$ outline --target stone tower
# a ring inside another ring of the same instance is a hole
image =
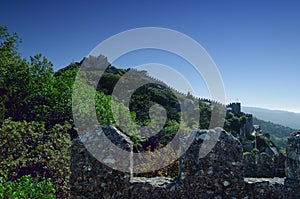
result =
[[[236,115],[240,114],[241,112],[241,103],[237,102],[233,102],[235,103],[230,103],[227,107],[232,110],[230,111]]]

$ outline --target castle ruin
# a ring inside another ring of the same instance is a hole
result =
[[[164,177],[146,178],[139,178],[135,177],[129,172],[123,172],[116,170],[99,161],[86,149],[86,145],[82,144],[82,139],[88,139],[89,149],[105,143],[95,135],[100,135],[104,133],[120,148],[132,152],[132,142],[123,134],[113,127],[109,126],[103,126],[96,129],[95,132],[89,132],[75,140],[71,148],[71,194],[72,198],[140,198],[144,199],[161,198],[187,198],[191,199],[202,198],[279,198],[288,199],[299,198],[300,192],[300,132],[291,135],[288,142],[286,168],[287,176],[283,184],[264,181],[253,183],[246,182],[244,179],[243,166],[243,154],[242,145],[238,139],[219,128],[211,130],[194,130],[195,138],[190,146],[180,159],[180,168],[178,177],[173,179]],[[199,157],[199,151],[205,140],[209,140],[214,133],[219,133],[219,137],[217,142],[213,149],[204,157]],[[111,163],[119,161],[107,156]],[[107,150],[99,152],[105,154]]]

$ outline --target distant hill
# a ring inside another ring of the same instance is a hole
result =
[[[253,117],[253,124],[258,125],[260,125],[261,129],[263,132],[264,133],[269,133],[271,136],[271,140],[280,148],[285,148],[286,146],[288,136],[293,132],[297,131],[296,130],[291,128],[270,122],[269,121],[267,122],[263,120],[258,119],[255,117]]]
[[[285,126],[295,129],[300,129],[300,113],[296,113],[285,111],[273,110],[261,108],[253,107],[242,107],[242,110],[243,112],[253,114],[255,117],[265,121],[268,121]]]

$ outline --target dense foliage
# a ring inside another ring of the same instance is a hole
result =
[[[18,46],[21,41],[15,33],[11,35],[5,27],[0,26],[0,123],[0,137],[1,141],[0,146],[0,178],[8,180],[2,184],[8,185],[17,190],[18,182],[22,188],[22,176],[29,175],[34,177],[38,176],[39,180],[50,178],[56,190],[56,196],[61,197],[68,197],[69,184],[68,180],[70,172],[69,170],[70,158],[69,154],[71,125],[71,99],[72,85],[74,81],[75,71],[67,71],[59,76],[54,76],[52,65],[46,58],[39,54],[31,57],[29,61],[22,59],[18,52]]]
[[[0,176],[1,176],[10,181],[14,181],[25,175],[38,176],[42,178],[51,178],[57,190],[57,195],[65,198],[68,194],[68,180],[70,172],[69,166],[70,164],[70,156],[69,152],[70,140],[69,136],[67,132],[70,127],[69,124],[62,125],[58,124],[48,130],[46,130],[44,123],[34,121],[30,122],[22,121],[16,122],[9,119],[5,120],[0,129],[0,137],[1,141],[0,146]]]
[[[6,198],[10,199],[21,198],[26,198],[35,199],[39,198],[50,199],[54,199],[55,197],[55,190],[52,183],[50,178],[39,181],[39,177],[33,178],[29,175],[26,175],[14,181],[7,181],[0,177],[0,198]]]
[[[54,76],[52,65],[53,64],[40,54],[30,57],[29,61],[22,59],[18,53],[18,48],[17,47],[20,41],[16,34],[10,35],[6,28],[0,26],[0,89],[1,95],[0,114],[1,112],[0,122],[7,118],[11,118],[15,121],[19,121],[23,120],[30,121],[42,121],[46,123],[47,127],[57,124],[64,124],[65,120],[70,121],[71,117],[71,99],[72,87],[76,73],[76,71],[69,70],[58,76]]]

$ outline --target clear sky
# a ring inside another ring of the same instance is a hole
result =
[[[300,94],[299,90],[300,82],[300,1],[270,0],[239,0],[233,1],[229,0],[183,1],[161,1],[157,0],[145,1],[104,1],[98,0],[90,1],[28,0],[24,1],[10,0],[2,0],[0,4],[0,24],[8,27],[11,32],[17,32],[23,40],[20,49],[22,56],[28,57],[40,52],[53,63],[56,70],[68,65],[71,61],[79,61],[91,51],[98,43],[115,34],[129,29],[149,26],[169,28],[183,33],[193,38],[203,46],[215,62],[222,76],[227,96],[227,103],[238,99],[243,105],[300,112]],[[121,59],[116,64],[129,67],[140,63],[143,59],[130,59],[130,54],[127,59]],[[191,74],[186,73],[191,76],[192,85],[194,80]],[[145,54],[139,54],[140,58]]]

